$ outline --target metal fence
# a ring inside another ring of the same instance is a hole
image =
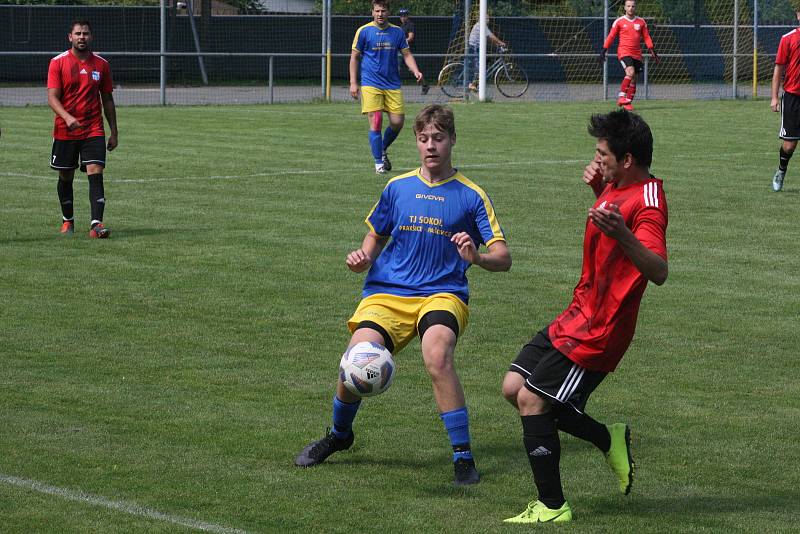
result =
[[[313,15],[219,15],[203,20],[162,2],[162,7],[0,6],[0,106],[45,104],[44,82],[49,59],[64,51],[69,20],[82,15],[93,21],[96,50],[109,60],[115,80],[115,100],[121,105],[278,103],[316,100],[348,100],[349,51],[355,29],[371,19],[367,17],[331,16],[329,12]],[[665,48],[656,40],[665,65],[655,68],[646,58],[640,93],[643,98],[732,98],[766,94],[772,67],[771,56],[781,35],[793,27],[789,25],[760,25],[756,17],[746,26],[737,15],[726,24],[659,24],[657,29],[673,48]],[[554,42],[552,17],[500,17],[494,20],[506,39],[514,44],[511,58],[527,71],[531,84],[522,100],[607,99],[610,85],[622,78],[622,68],[611,60],[603,70],[593,63],[611,19],[607,17],[570,17],[559,22],[566,43],[580,34],[584,49],[570,50]],[[447,51],[454,37],[455,17],[416,17],[420,37],[413,51],[426,78],[435,84],[439,71],[452,56]],[[412,101],[448,100],[435,86],[428,95],[407,86],[406,99]],[[499,101],[507,98],[490,88],[489,97]],[[411,83],[410,75],[404,71],[404,81]],[[754,2],[752,13],[759,13]]]

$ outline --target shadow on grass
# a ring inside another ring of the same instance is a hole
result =
[[[666,515],[699,516],[732,513],[775,513],[783,516],[788,509],[795,507],[800,497],[800,491],[771,491],[762,495],[749,495],[745,497],[729,494],[723,495],[710,493],[660,497],[635,495],[635,491],[622,503],[618,497],[605,497],[591,500],[592,515],[602,516],[604,515],[615,516],[622,512],[640,517],[645,516],[662,517]]]
[[[70,236],[63,236],[56,232],[27,235],[15,235],[7,237],[0,237],[0,244],[54,242],[88,241],[88,228],[86,231],[80,230],[76,230],[74,234]],[[172,235],[176,234],[175,228],[171,227],[156,228],[152,227],[121,227],[119,228],[111,228],[112,233],[109,239],[114,241],[140,237],[164,235]],[[202,232],[208,233],[212,228],[184,228],[180,229],[180,235],[195,234]]]

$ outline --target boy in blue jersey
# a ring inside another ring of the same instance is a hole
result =
[[[372,4],[373,22],[362,26],[357,30],[353,42],[349,67],[350,75],[350,93],[354,100],[358,98],[359,88],[358,79],[359,63],[361,67],[362,114],[367,114],[369,119],[369,141],[377,175],[391,170],[391,164],[386,151],[402,129],[404,122],[404,104],[398,67],[397,52],[400,51],[407,66],[419,83],[423,81],[423,77],[411,52],[402,29],[388,22],[388,0],[374,0]],[[389,126],[381,133],[383,114],[385,110],[389,117]]]
[[[456,139],[453,113],[448,107],[430,104],[416,116],[414,128],[421,164],[419,168],[390,180],[366,220],[369,230],[360,247],[347,255],[346,264],[351,271],[359,273],[369,269],[364,285],[362,300],[348,323],[352,335],[349,346],[365,341],[381,344],[395,355],[416,336],[420,337],[424,364],[432,380],[433,394],[452,447],[456,486],[474,484],[480,480],[471,451],[467,410],[463,390],[454,366],[454,352],[458,337],[465,329],[469,315],[466,271],[473,263],[489,271],[507,271],[511,265],[511,255],[487,193],[452,167],[451,151]],[[324,437],[308,445],[295,459],[295,464],[302,467],[316,466],[335,452],[348,449],[355,438],[351,427],[362,400],[348,391],[339,379],[333,403],[333,430]],[[481,243],[487,247],[485,253],[477,250]]]

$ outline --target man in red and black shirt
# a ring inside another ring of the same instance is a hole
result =
[[[61,234],[72,234],[74,230],[73,203],[73,187],[74,170],[79,167],[88,174],[91,211],[90,238],[107,238],[111,231],[103,226],[103,214],[105,203],[103,177],[107,149],[112,150],[118,145],[118,134],[111,72],[107,61],[90,50],[92,35],[89,21],[77,20],[72,23],[68,37],[72,48],[50,60],[47,85],[49,107],[56,113],[50,166],[59,172],[58,192],[63,218]],[[106,145],[103,121],[103,112],[109,124],[110,134]]]
[[[772,82],[772,90],[771,107],[773,111],[781,113],[781,123],[779,133],[782,144],[779,150],[779,165],[772,182],[773,191],[778,192],[782,189],[789,161],[800,139],[800,28],[796,28],[781,38],[776,56]],[[781,82],[783,81],[783,96],[779,97]],[[797,18],[800,22],[800,8],[795,13]]]
[[[633,110],[632,101],[635,95],[637,74],[642,70],[642,62],[641,41],[644,40],[645,44],[655,61],[659,63],[660,59],[654,50],[654,46],[645,20],[636,16],[636,0],[626,0],[624,4],[625,15],[616,19],[604,43],[600,56],[601,63],[605,61],[606,52],[619,35],[619,44],[617,50],[617,56],[625,72],[618,96],[617,104],[628,110]]]
[[[512,364],[503,381],[503,395],[520,412],[525,444],[539,496],[519,515],[505,521],[513,523],[558,522],[571,520],[573,514],[562,492],[559,467],[560,453],[559,430],[591,442],[601,450],[617,478],[620,492],[628,494],[632,483],[634,466],[630,451],[630,431],[625,423],[617,423],[606,426],[587,415],[584,410],[588,397],[604,378],[617,367],[633,337],[641,298],[649,281],[661,286],[666,280],[668,271],[666,240],[668,213],[662,181],[650,175],[653,141],[649,127],[639,116],[623,109],[604,115],[593,115],[590,120],[589,133],[597,138],[595,159],[584,170],[583,181],[591,187],[597,198],[588,215],[584,237],[582,273],[570,305],[524,347]]]

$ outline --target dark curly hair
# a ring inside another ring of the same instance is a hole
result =
[[[589,134],[596,138],[605,140],[608,144],[610,150],[618,161],[624,158],[625,154],[630,153],[639,167],[649,168],[652,162],[653,138],[649,125],[638,115],[624,110],[619,110],[605,114],[595,114],[591,116],[588,128]]]

